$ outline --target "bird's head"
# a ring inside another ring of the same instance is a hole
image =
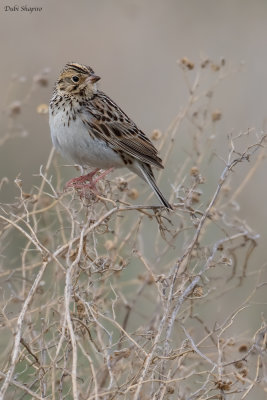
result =
[[[58,92],[70,94],[80,95],[84,95],[89,98],[93,96],[97,91],[97,83],[100,79],[100,77],[96,75],[91,67],[83,65],[76,63],[67,63],[64,68],[61,72],[58,79],[56,83],[56,88]]]

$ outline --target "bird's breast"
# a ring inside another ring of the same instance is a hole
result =
[[[75,162],[77,164],[83,166],[88,166],[105,169],[112,167],[122,167],[124,164],[120,156],[103,140],[96,137],[88,125],[83,120],[81,114],[77,111],[67,109],[63,110],[57,109],[52,111],[50,106],[49,122],[52,140],[54,146],[59,153],[64,157]],[[90,117],[88,114],[87,119],[90,123]]]

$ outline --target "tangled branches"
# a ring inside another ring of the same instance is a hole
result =
[[[233,398],[244,399],[253,390],[264,391],[266,380],[266,324],[264,318],[244,334],[239,325],[240,316],[247,315],[253,303],[253,298],[267,285],[262,279],[265,266],[249,266],[258,238],[245,221],[239,219],[236,212],[237,198],[250,180],[263,157],[265,136],[250,132],[229,138],[229,151],[226,161],[213,157],[214,170],[221,170],[216,179],[216,184],[211,184],[202,175],[205,159],[209,159],[214,149],[206,147],[208,133],[219,118],[211,118],[210,127],[204,119],[202,124],[196,124],[194,106],[203,107],[203,96],[198,95],[199,78],[198,74],[190,87],[188,103],[173,122],[161,145],[163,154],[170,158],[176,134],[186,119],[194,126],[192,153],[184,160],[177,174],[174,170],[170,175],[174,212],[168,213],[159,207],[133,203],[138,194],[134,181],[126,176],[99,183],[101,195],[61,191],[62,184],[59,167],[53,165],[54,155],[52,150],[45,168],[40,169],[38,187],[25,194],[22,181],[15,181],[19,193],[16,203],[1,205],[0,226],[1,249],[0,274],[2,291],[1,302],[1,383],[0,398],[67,399],[190,399]],[[231,177],[248,161],[252,161],[244,179],[232,190],[229,184]],[[183,61],[182,68],[189,69]]]

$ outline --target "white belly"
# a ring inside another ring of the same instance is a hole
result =
[[[51,116],[51,110],[49,120],[52,140],[54,147],[60,152],[62,156],[71,160],[77,164],[83,166],[89,166],[97,168],[107,169],[111,167],[120,167],[124,166],[120,156],[107,146],[105,142],[91,137],[87,128],[79,117],[74,121],[72,119],[67,127],[67,118],[65,112],[59,110],[55,115]]]

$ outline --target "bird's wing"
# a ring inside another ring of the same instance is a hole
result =
[[[83,108],[82,118],[85,124],[87,124],[89,129],[99,138],[106,141],[114,150],[122,151],[135,158],[141,161],[163,169],[162,161],[158,155],[158,151],[157,150],[149,139],[119,107],[107,96],[103,92],[99,92]]]

